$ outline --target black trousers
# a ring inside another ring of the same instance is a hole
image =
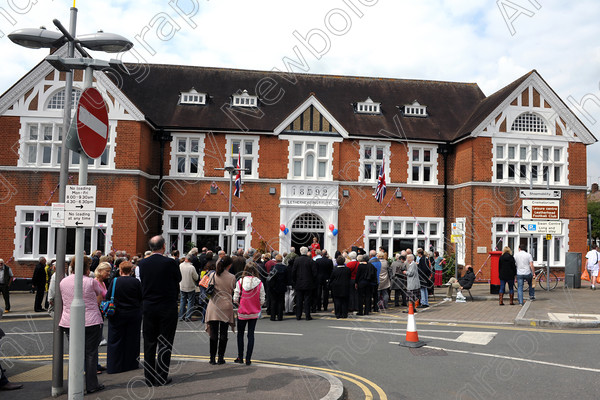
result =
[[[140,329],[142,321],[142,314],[139,310],[125,311],[119,310],[115,316],[108,318],[107,358],[107,373],[111,374],[123,372],[139,368],[140,342]]]
[[[316,307],[318,311],[322,305],[323,311],[327,311],[328,306],[329,302],[329,289],[328,285],[326,281],[325,281],[318,284],[316,295]]]
[[[373,300],[372,303],[374,313],[379,311],[379,293],[378,286],[372,286],[372,296]]]
[[[44,296],[45,290],[45,284],[41,285],[36,285],[36,291],[34,303],[34,311],[40,311],[43,309],[42,304]]]
[[[168,376],[173,343],[178,319],[178,312],[176,304],[173,308],[155,308],[150,310],[144,311],[143,316],[144,359],[144,373],[147,384],[154,385],[165,384]]]
[[[274,320],[276,317],[279,321],[283,319],[284,308],[285,304],[285,293],[279,293],[271,292],[270,297],[270,312],[271,320]]]
[[[303,310],[304,310],[306,318],[311,318],[310,312],[312,295],[313,289],[303,290],[296,289],[296,318],[301,320]]]
[[[373,286],[369,285],[358,289],[358,315],[368,315],[371,310],[371,300],[372,296]]]
[[[97,374],[98,358],[98,347],[100,343],[102,335],[102,324],[85,327],[85,341],[84,358],[85,356],[84,365],[86,390],[90,390],[95,389],[99,386]],[[62,328],[69,339],[70,332],[69,328]]]
[[[5,305],[5,309],[6,311],[10,311],[10,303],[9,286],[5,284],[0,284],[0,290],[2,293],[4,299]]]
[[[334,296],[333,298],[335,313],[336,318],[347,318],[348,316],[348,297],[338,297]]]

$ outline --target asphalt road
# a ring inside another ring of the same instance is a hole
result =
[[[337,375],[348,388],[348,399],[546,399],[596,399],[600,397],[600,350],[599,346],[600,330],[575,331],[517,327],[504,324],[473,324],[421,323],[417,322],[419,338],[428,344],[420,349],[408,349],[397,344],[405,338],[406,322],[399,316],[378,316],[360,319],[354,318],[343,320],[322,316],[310,321],[297,321],[291,316],[278,323],[262,318],[257,325],[256,342],[253,359],[256,364],[261,362],[318,368]],[[24,356],[32,360],[47,360],[52,351],[52,321],[48,318],[37,319],[3,320],[0,325],[8,335],[2,340],[1,357]],[[201,323],[179,323],[173,354],[184,356],[208,356],[208,336],[203,332]],[[237,355],[237,347],[234,335],[230,331],[227,357],[234,359]],[[186,361],[174,361],[172,368],[185,368]]]

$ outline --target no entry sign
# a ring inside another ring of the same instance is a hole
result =
[[[77,109],[76,117],[77,135],[82,149],[87,156],[94,159],[100,157],[104,151],[107,143],[109,126],[108,123],[108,113],[106,104],[100,92],[96,89],[91,87],[84,90],[80,97]]]

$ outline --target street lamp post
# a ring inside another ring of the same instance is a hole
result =
[[[76,38],[77,8],[73,7],[70,10],[70,22],[68,32],[57,19],[52,20],[61,33],[42,29],[21,29],[9,34],[9,38],[15,43],[28,48],[55,48],[67,43],[67,58],[50,55],[46,57],[46,61],[59,70],[66,72],[64,119],[63,124],[63,137],[61,145],[60,173],[59,178],[59,202],[65,203],[68,175],[69,153],[67,145],[71,120],[73,69],[86,69],[84,87],[92,87],[93,70],[100,70],[116,65],[123,65],[120,61],[112,60],[108,62],[92,59],[82,47],[110,53],[130,50],[133,45],[130,41],[119,35],[100,32]],[[69,399],[83,399],[84,360],[85,306],[83,299],[83,228],[77,228],[76,237],[76,252],[74,298],[71,304],[71,323],[69,347]],[[52,394],[55,398],[63,393],[63,336],[59,323],[62,312],[62,301],[59,284],[64,276],[66,245],[66,228],[57,228],[57,269],[54,326]],[[80,158],[79,175],[79,185],[86,184],[88,160],[83,153]],[[75,47],[85,58],[74,58]]]
[[[239,172],[245,172],[247,173],[252,172],[248,169],[242,168],[238,168],[232,165],[230,165],[223,168],[213,168],[216,170],[226,171],[229,172],[229,178],[228,215],[228,226],[226,227],[227,243],[227,250],[230,255],[232,252],[232,238],[233,234],[232,211],[232,196],[233,176]]]

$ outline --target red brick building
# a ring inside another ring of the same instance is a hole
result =
[[[465,83],[283,73],[165,65],[130,65],[131,74],[95,72],[95,85],[105,96],[109,107],[110,135],[106,152],[89,165],[89,184],[97,185],[97,219],[95,227],[86,230],[85,251],[119,249],[142,253],[150,236],[163,232],[171,249],[186,250],[192,245],[227,248],[229,174],[217,169],[236,162],[239,154],[244,168],[242,197],[233,199],[233,247],[285,250],[318,237],[322,247],[332,252],[357,246],[368,249],[382,246],[392,253],[408,247],[455,251],[449,235],[458,233],[457,258],[490,276],[486,261],[490,250],[526,242],[537,264],[544,261],[549,247],[551,266],[564,266],[566,251],[584,252],[586,245],[586,146],[597,140],[535,70],[530,72],[487,98],[475,83]],[[2,135],[0,233],[0,257],[9,260],[17,276],[29,276],[33,263],[41,255],[53,258],[55,229],[50,226],[48,213],[57,196],[65,76],[43,61],[0,97],[0,131]],[[545,236],[520,234],[521,205],[520,190],[559,190],[561,233],[546,241]],[[385,162],[387,193],[381,205],[373,197],[380,169]],[[77,184],[78,154],[71,154],[71,183]],[[74,252],[74,230],[68,230],[68,255]],[[75,73],[75,96],[82,89],[82,75]]]

